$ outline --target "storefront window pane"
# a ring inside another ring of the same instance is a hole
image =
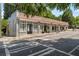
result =
[[[19,29],[21,33],[22,32],[26,32],[26,23],[25,22],[21,22],[20,25]]]

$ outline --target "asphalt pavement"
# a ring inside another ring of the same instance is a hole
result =
[[[63,45],[63,43],[62,44],[56,44],[57,45],[53,44],[53,42],[52,42],[52,46],[47,45],[43,43],[43,44],[41,42],[39,43],[40,42],[28,41],[28,42],[20,42],[18,43],[16,42],[16,43],[8,44],[6,45],[6,48],[4,47],[4,44],[2,44],[2,46],[0,47],[0,56],[73,56],[74,55],[74,56],[78,56],[79,54],[78,52],[79,52],[79,47],[76,48],[75,50],[73,50],[75,47],[79,45],[74,45],[74,47],[73,46],[69,46],[69,47],[65,46],[65,48],[62,45]],[[61,48],[59,48],[58,46],[61,46]],[[8,51],[8,53],[6,53]],[[71,48],[69,49],[69,48]],[[72,47],[73,47],[73,48]],[[7,50],[6,50],[7,49]],[[67,49],[68,49],[68,50]],[[67,51],[66,51],[67,50]],[[73,51],[72,50],[73,50]],[[72,52],[71,52],[72,51]]]
[[[53,35],[49,35],[45,37],[43,37],[39,39],[38,38],[36,39],[35,37],[35,40],[30,40],[32,39],[26,40],[22,39],[22,40],[13,41],[8,44],[5,44],[5,42],[0,42],[0,56],[79,56],[79,32],[77,31],[78,32],[74,32],[70,31],[72,32],[65,32],[67,33],[62,32],[59,34]],[[50,40],[47,40],[48,39]]]

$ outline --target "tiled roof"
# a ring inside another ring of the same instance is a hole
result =
[[[60,26],[64,25],[68,25],[68,23],[66,22],[56,20],[48,18],[37,16],[30,16],[32,15],[27,16],[26,14],[19,12],[19,13],[17,17],[19,20],[24,21],[32,22],[37,23],[49,24],[54,25],[62,25]]]

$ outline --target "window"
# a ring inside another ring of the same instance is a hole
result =
[[[38,25],[36,24],[34,24],[34,28],[37,29],[38,27]]]
[[[52,30],[54,30],[54,26],[52,26]]]
[[[20,32],[26,32],[26,23],[24,22],[20,22],[20,27],[19,28]]]

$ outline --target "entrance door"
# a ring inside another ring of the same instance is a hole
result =
[[[44,25],[44,33],[47,33],[47,27],[48,26]]]
[[[28,34],[32,34],[32,24],[27,24],[27,32]]]

